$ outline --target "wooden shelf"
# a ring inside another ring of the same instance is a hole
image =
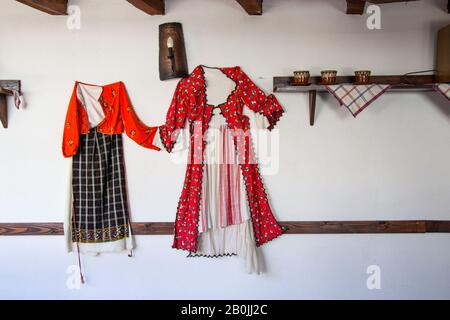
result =
[[[3,88],[0,87],[0,95],[6,95],[10,96],[14,94],[13,93],[11,90]]]
[[[15,91],[21,92],[21,82],[18,80],[0,80],[0,121],[5,129],[6,128],[8,127],[7,106],[6,100],[6,96],[10,96],[13,95],[12,89],[13,90],[17,90]]]
[[[12,94],[11,90],[15,90],[19,92],[21,92],[21,81],[19,80],[0,80],[0,90],[6,90],[7,94],[8,95]],[[0,94],[4,94],[2,93],[0,93]]]
[[[404,233],[450,233],[450,221],[436,220],[389,220],[387,221],[286,221],[280,222],[280,225],[286,229],[286,234],[381,234]],[[60,235],[64,234],[63,223],[0,223],[0,236],[37,236]],[[174,232],[174,223],[170,222],[138,222],[132,223],[133,235],[172,235]]]
[[[388,84],[392,87],[387,91],[406,91],[421,92],[434,91],[433,86],[436,82],[436,78],[435,75],[382,75],[378,76],[371,76],[371,83],[382,84]],[[292,85],[293,77],[279,76],[273,77],[273,92],[289,92],[294,93],[309,92],[310,125],[313,126],[315,122],[316,98],[317,92],[328,92],[325,85],[320,84],[321,78],[320,76],[310,77],[310,85],[301,86],[297,85]],[[337,79],[336,84],[350,84],[355,82],[355,76],[338,76]]]

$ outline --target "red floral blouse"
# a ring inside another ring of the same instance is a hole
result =
[[[101,87],[102,91],[99,100],[105,116],[103,120],[97,125],[96,130],[104,134],[119,134],[125,132],[130,138],[140,145],[149,149],[160,150],[158,147],[153,145],[153,141],[158,129],[157,127],[150,127],[143,124],[137,116],[128,97],[125,86],[123,82],[119,82],[103,86],[98,86],[76,82],[73,91],[71,99],[69,104],[65,122],[62,147],[64,157],[70,157],[76,154],[78,150],[80,134],[87,134],[90,129],[86,110],[77,96],[77,89],[79,84],[96,87]]]

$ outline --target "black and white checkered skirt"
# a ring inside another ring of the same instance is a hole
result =
[[[122,134],[108,135],[100,133],[94,128],[87,134],[81,135],[78,153],[73,158],[72,181],[73,204],[72,221],[72,241],[82,243],[105,243],[124,239],[131,236],[129,219],[123,153]]]

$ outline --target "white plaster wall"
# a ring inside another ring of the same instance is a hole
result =
[[[314,75],[324,68],[336,68],[341,74],[368,68],[379,74],[396,74],[434,68],[435,31],[450,21],[443,9],[447,1],[420,1],[413,3],[382,6],[382,30],[370,31],[365,26],[366,17],[345,15],[344,1],[266,0],[263,17],[249,17],[234,0],[167,0],[167,16],[148,16],[122,0],[70,0],[71,4],[79,5],[82,13],[82,30],[67,30],[65,17],[50,16],[16,2],[2,0],[0,6],[0,79],[21,79],[28,106],[20,112],[10,107],[10,129],[0,131],[0,222],[58,222],[63,220],[70,161],[62,157],[60,145],[66,110],[74,80],[103,84],[124,80],[137,111],[144,123],[157,125],[162,123],[177,80],[161,82],[158,76],[158,24],[177,20],[183,23],[190,70],[200,63],[217,66],[240,66],[268,93],[272,88],[272,76],[289,74],[296,69],[309,69]],[[130,259],[125,254],[83,258],[89,283],[77,291],[66,288],[66,268],[76,263],[76,255],[65,253],[63,237],[0,237],[0,298],[224,298],[283,298],[287,299],[308,298],[450,298],[450,234],[412,235],[287,235],[267,245],[264,250],[269,272],[263,276],[246,275],[238,259],[186,259],[184,253],[171,249],[172,236],[138,236],[136,258]],[[450,105],[436,93],[391,93],[385,95],[355,119],[327,95],[319,96],[316,127],[308,127],[307,94],[276,94],[287,111],[280,124],[280,168],[277,174],[264,177],[274,209],[279,220],[446,219],[450,219]],[[125,138],[126,161],[132,217],[134,221],[173,221],[184,176],[184,166],[172,164],[167,153],[146,150]],[[373,264],[381,266],[382,290],[368,290],[366,268]]]

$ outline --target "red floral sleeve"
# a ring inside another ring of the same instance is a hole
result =
[[[72,157],[77,153],[79,144],[79,139],[81,131],[80,124],[80,107],[78,103],[76,89],[77,86],[75,85],[69,104],[65,120],[63,136],[62,149],[64,157]]]
[[[122,119],[127,136],[143,147],[156,150],[161,150],[152,143],[159,127],[151,127],[147,126],[140,120],[136,114],[128,97],[124,84],[120,82],[120,91],[119,95],[120,101],[119,101]]]
[[[238,80],[240,87],[240,96],[244,103],[252,110],[259,113],[264,115],[267,119],[269,123],[268,129],[272,130],[281,117],[284,112],[282,107],[275,96],[271,94],[267,96],[260,88],[256,86],[253,82],[243,71],[239,69]]]
[[[166,116],[166,120],[165,124],[159,127],[160,138],[162,143],[168,152],[171,152],[177,139],[180,130],[184,127],[187,115],[188,108],[185,99],[186,94],[184,86],[184,79],[179,81],[177,86],[170,106]]]

